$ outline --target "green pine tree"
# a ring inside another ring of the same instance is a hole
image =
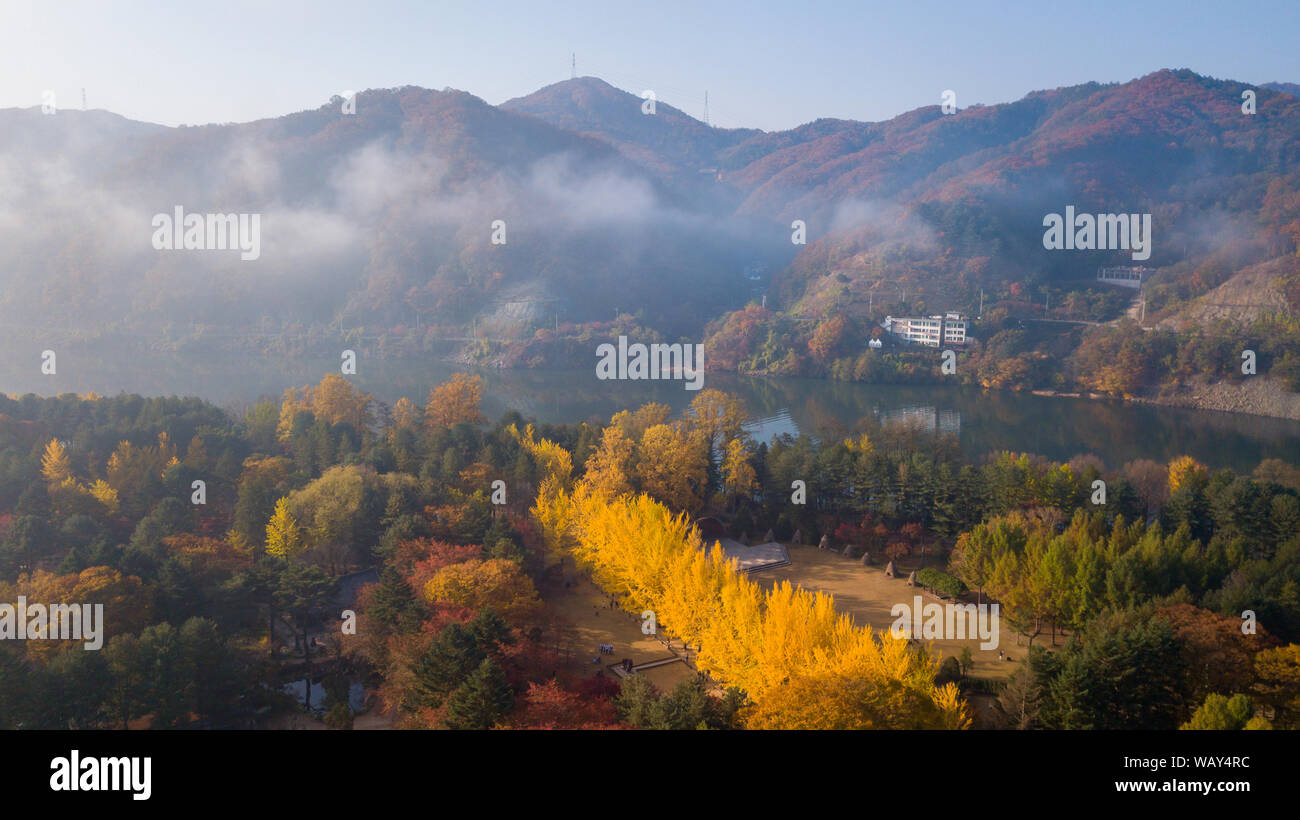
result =
[[[448,728],[467,730],[489,730],[514,708],[514,694],[500,666],[490,658],[482,660],[478,667],[448,700],[448,711],[444,721]]]

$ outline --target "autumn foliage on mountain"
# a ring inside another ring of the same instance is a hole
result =
[[[993,313],[980,342],[998,333],[997,323],[1043,304],[1055,318],[1111,321],[1124,311],[1126,300],[1092,281],[1099,265],[1132,263],[1125,253],[1051,253],[1042,249],[1042,217],[1071,205],[1088,212],[1152,213],[1155,228],[1149,308],[1170,315],[1245,268],[1295,253],[1299,100],[1284,89],[1205,77],[1185,69],[1160,71],[1129,81],[1036,91],[1009,104],[965,106],[950,116],[931,104],[876,124],[826,118],[781,132],[710,128],[662,99],[651,116],[640,98],[589,76],[561,82],[495,107],[465,92],[407,87],[361,92],[353,116],[337,99],[311,110],[250,123],[163,128],[97,112],[0,111],[0,152],[27,175],[15,181],[26,194],[24,226],[1,228],[0,313],[15,330],[35,321],[83,336],[135,334],[164,347],[288,345],[349,331],[379,338],[386,350],[423,351],[462,347],[471,358],[525,367],[586,362],[589,327],[626,313],[646,332],[671,340],[718,335],[704,327],[763,299],[780,320],[745,339],[727,337],[719,362],[752,372],[826,374],[825,350],[801,357],[820,323],[858,319],[874,326],[887,312],[977,311],[982,290]],[[178,203],[195,213],[262,213],[267,248],[257,262],[240,262],[237,255],[160,252],[149,247],[150,217]],[[1052,354],[1048,346],[1027,343],[1020,364],[989,382],[1039,388],[1057,372],[1072,380],[1070,362],[1037,368],[1028,352]],[[36,152],[57,154],[87,198],[69,203],[31,161]],[[789,349],[775,356],[785,320],[803,324]],[[792,221],[806,223],[807,246],[791,245]],[[85,218],[88,206],[121,216],[117,223]],[[1256,114],[1242,113],[1242,90],[1257,92]],[[910,378],[910,367],[890,365],[882,378]]]

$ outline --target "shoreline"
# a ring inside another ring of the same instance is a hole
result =
[[[1300,394],[1287,392],[1275,381],[1260,376],[1247,379],[1240,383],[1195,381],[1162,385],[1154,389],[1154,393],[1123,398],[1108,397],[1103,394],[1046,390],[1029,391],[1036,395],[1079,399],[1104,400],[1109,399],[1128,403],[1223,412],[1235,415],[1300,421]]]
[[[1060,398],[1201,410],[1289,421],[1300,421],[1300,393],[1286,392],[1278,381],[1261,375],[1245,377],[1238,383],[1224,381],[1211,383],[1200,379],[1147,387],[1138,395],[1121,397],[1083,390],[1034,389],[1022,390],[986,387],[976,384],[960,385],[977,390]],[[544,372],[552,368],[502,367],[475,361],[461,349],[409,351],[397,345],[370,351],[369,356],[378,361],[413,358],[437,362],[447,367],[487,373],[520,372]],[[308,349],[300,349],[295,353],[251,354],[227,343],[202,352],[224,359],[239,357],[256,360],[273,355],[280,358],[312,358]],[[797,378],[820,383],[871,386],[874,382],[842,381],[824,376],[782,376],[759,372],[742,373],[728,370],[715,372],[732,377],[760,380]],[[156,349],[146,346],[146,350],[156,355],[184,358],[193,355],[193,351]],[[82,338],[66,345],[74,349],[96,344],[112,352],[116,346],[101,339],[97,343]],[[888,384],[893,387],[942,387],[944,382],[920,382],[913,384]],[[139,344],[136,338],[137,344],[115,351],[128,357]],[[332,349],[318,351],[321,358],[332,357]],[[338,340],[339,344],[357,344],[356,340]],[[580,368],[558,368],[565,372]]]
[[[1223,382],[1210,383],[1201,381],[1160,386],[1156,395],[1137,397],[1133,400],[1138,403],[1209,410],[1235,414],[1300,421],[1300,394],[1286,392],[1279,383],[1255,375],[1238,384]]]

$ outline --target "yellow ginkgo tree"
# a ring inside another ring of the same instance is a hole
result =
[[[289,557],[303,551],[305,544],[301,527],[290,512],[288,497],[282,497],[277,501],[273,512],[267,524],[265,548],[267,554],[282,557]]]

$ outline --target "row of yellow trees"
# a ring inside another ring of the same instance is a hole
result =
[[[853,625],[849,618],[836,612],[831,596],[782,584],[767,592],[734,569],[716,543],[707,552],[697,530],[683,513],[678,515],[645,494],[610,495],[584,481],[570,487],[571,460],[556,456],[557,445],[547,440],[535,441],[531,428],[518,437],[548,469],[532,509],[551,547],[568,553],[630,611],[653,610],[660,625],[699,648],[698,665],[722,681],[745,690],[754,703],[745,718],[751,728],[821,729],[898,728],[966,728],[970,719],[954,685],[934,686],[935,663],[927,652],[910,650],[906,642]]]

